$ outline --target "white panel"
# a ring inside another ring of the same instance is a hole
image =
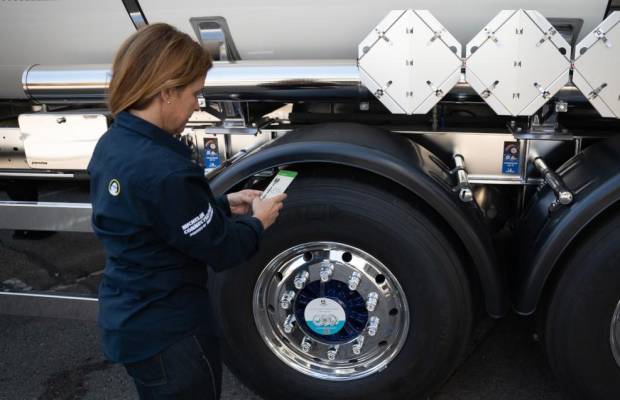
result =
[[[394,113],[394,102],[402,109],[399,113],[414,114],[425,114],[457,83],[462,63],[460,59],[461,46],[434,17],[426,11],[416,11],[408,10],[403,13],[390,13],[388,17],[397,18],[394,22],[385,18],[374,31],[377,38],[372,45],[368,46],[372,39],[367,39],[359,45],[360,55],[359,64],[362,82],[373,93]],[[384,26],[388,26],[387,30],[383,31]]]
[[[580,43],[576,47],[577,58],[574,63],[574,70],[573,80],[575,84],[590,101],[603,117],[609,117],[620,118],[620,12],[614,12]]]
[[[379,89],[372,92],[380,100],[387,95],[408,114],[412,112],[414,107],[412,98],[406,97],[406,91],[410,90],[412,78],[413,67],[406,65],[407,60],[413,60],[411,39],[414,35],[406,33],[406,29],[418,29],[420,25],[418,19],[409,9],[399,17],[373,46],[362,57],[359,61],[359,67],[378,85]],[[362,80],[363,85],[367,84]]]
[[[571,63],[565,54],[570,54],[570,46],[542,15],[533,10],[504,10],[467,45],[467,78],[475,89],[499,115],[532,115],[568,82],[568,75]]]
[[[0,48],[2,52],[0,58],[0,98],[25,98],[21,83],[22,74],[27,67],[33,64],[111,64],[116,51],[124,39],[135,30],[133,25],[121,1],[83,0],[59,0],[55,1],[0,1]]]
[[[28,164],[31,168],[44,169],[85,170],[89,162],[96,144],[101,136],[107,129],[107,118],[103,115],[92,114],[86,115],[56,114],[45,113],[43,114],[23,114],[19,116],[18,122],[24,138],[24,149]]]

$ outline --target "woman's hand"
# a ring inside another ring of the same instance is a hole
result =
[[[252,208],[253,210],[253,216],[260,220],[264,229],[268,228],[275,222],[279,215],[279,211],[283,208],[283,202],[287,197],[287,193],[281,193],[265,200],[261,200],[258,196],[253,202]]]
[[[248,214],[252,209],[252,203],[254,199],[259,197],[262,193],[262,191],[248,189],[237,192],[228,194],[227,197],[230,207],[231,213],[235,215],[239,215]]]

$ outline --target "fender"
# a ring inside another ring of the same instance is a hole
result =
[[[543,187],[534,197],[526,215],[522,222],[519,236],[521,240],[522,257],[514,270],[514,275],[511,280],[513,303],[517,312],[526,316],[534,313],[549,277],[558,266],[558,262],[581,232],[592,223],[602,213],[620,200],[620,136],[615,136],[602,142],[592,145],[568,161],[556,171],[574,195],[573,203],[552,212],[548,210],[555,197],[548,186]]]
[[[492,241],[478,211],[472,203],[462,203],[452,189],[456,184],[447,167],[436,157],[423,147],[397,134],[392,134],[372,127],[349,123],[334,123],[305,127],[279,138],[258,151],[243,158],[219,172],[209,183],[216,194],[225,193],[238,183],[265,169],[300,163],[325,163],[347,166],[368,171],[397,183],[423,200],[440,215],[462,241],[473,261],[481,282],[488,313],[494,317],[501,317],[506,313],[507,302],[504,280],[497,265]]]

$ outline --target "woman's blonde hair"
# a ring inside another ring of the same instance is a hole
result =
[[[182,88],[200,77],[204,77],[207,72],[212,66],[212,60],[210,54],[188,35],[179,31],[171,25],[160,23],[156,23],[140,29],[129,37],[121,46],[116,54],[112,69],[112,76],[108,91],[108,106],[113,116],[124,110],[131,109],[143,109],[163,90],[175,88]]]

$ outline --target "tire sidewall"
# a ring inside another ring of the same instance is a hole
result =
[[[615,361],[610,345],[610,330],[613,313],[620,298],[620,249],[617,238],[620,237],[620,215],[615,215],[606,225],[593,232],[589,232],[587,240],[570,256],[549,304],[547,312],[545,345],[550,363],[557,376],[568,388],[575,398],[602,399],[620,398],[620,368]]]
[[[365,184],[330,180],[308,179],[298,183],[291,192],[277,223],[265,232],[259,252],[244,266],[225,273],[220,280],[220,302],[227,307],[218,307],[226,344],[225,358],[235,372],[258,391],[272,398],[321,398],[325,399],[348,398],[399,399],[423,396],[436,389],[449,375],[460,358],[471,331],[472,313],[468,286],[459,259],[443,234],[430,221],[404,201],[380,189]],[[276,255],[289,248],[302,244],[317,241],[338,242],[364,250],[382,262],[394,275],[404,290],[410,314],[409,331],[403,348],[385,370],[359,380],[333,382],[311,378],[288,367],[269,350],[258,333],[254,320],[252,305],[255,284],[262,270]]]

